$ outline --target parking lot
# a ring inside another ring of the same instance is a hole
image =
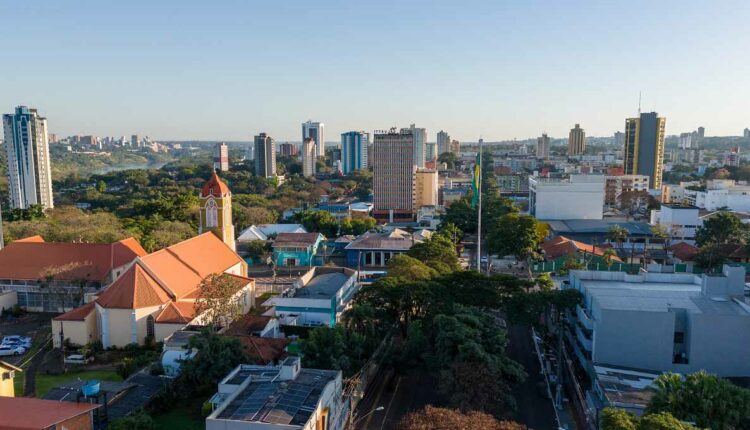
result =
[[[32,346],[24,354],[0,357],[0,359],[15,365],[23,364],[41,345],[48,337],[50,332],[50,321],[54,314],[38,313],[29,313],[16,318],[7,318],[0,321],[0,341],[4,336],[15,335],[30,337],[33,341]]]

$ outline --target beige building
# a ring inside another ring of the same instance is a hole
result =
[[[303,176],[306,177],[311,177],[315,175],[316,167],[316,141],[309,137],[304,139],[302,146],[302,154]]]
[[[637,191],[648,191],[649,177],[645,175],[621,175],[619,176],[607,176],[605,184],[605,205],[612,207],[618,206],[620,202],[620,198],[623,193]]]
[[[536,153],[536,157],[539,158],[545,159],[549,158],[550,152],[550,140],[546,133],[543,133],[542,136],[538,137],[537,142]]]
[[[571,156],[584,154],[586,149],[586,138],[584,129],[580,128],[580,124],[575,124],[574,128],[570,130],[568,144],[568,154]]]
[[[395,128],[388,131],[376,131],[374,136],[373,177],[374,201],[373,216],[380,221],[412,221],[415,215],[414,198],[414,190],[416,166],[415,159],[415,143],[414,136],[410,129],[403,129],[399,132]]]
[[[423,206],[437,206],[438,202],[438,171],[431,169],[419,169],[416,171],[415,190],[415,208],[419,208]]]
[[[236,250],[234,226],[232,222],[232,195],[228,186],[220,179],[215,170],[211,177],[202,188],[199,198],[200,203],[199,216],[199,233],[210,231],[214,232],[217,236],[233,250]]]

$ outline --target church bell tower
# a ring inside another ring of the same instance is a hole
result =
[[[199,233],[203,233],[207,231],[212,231],[225,243],[233,250],[236,250],[234,227],[232,223],[232,207],[231,192],[226,184],[220,179],[215,170],[211,177],[204,185],[201,191],[200,200],[200,212]]]

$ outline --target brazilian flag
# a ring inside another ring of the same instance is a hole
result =
[[[476,157],[476,162],[474,167],[474,171],[472,185],[473,195],[471,205],[472,209],[476,208],[479,198],[479,192],[480,184],[479,184],[481,172],[480,157],[479,152]]]

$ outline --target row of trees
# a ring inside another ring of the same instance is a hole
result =
[[[732,430],[750,428],[750,390],[739,387],[726,380],[705,372],[701,371],[683,377],[681,374],[667,373],[660,375],[654,382],[655,392],[643,417],[638,418],[627,412],[617,409],[604,409],[601,415],[601,430],[649,430],[653,429],[676,430],[711,429]]]

